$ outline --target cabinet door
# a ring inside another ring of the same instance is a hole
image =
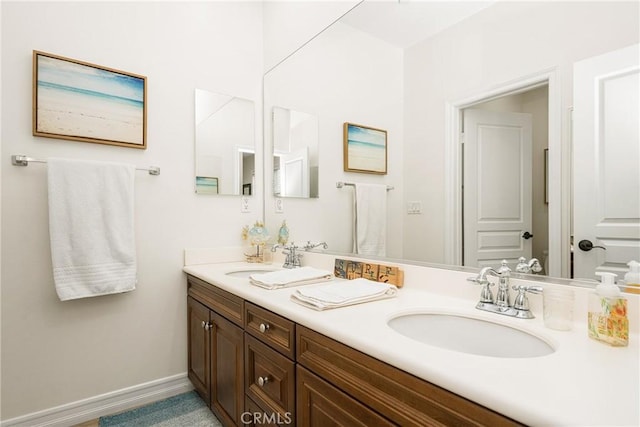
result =
[[[210,324],[209,309],[192,298],[188,297],[187,305],[188,311],[188,376],[196,391],[198,392],[205,402],[209,402],[210,394]]]
[[[211,312],[213,326],[210,346],[211,358],[211,408],[224,425],[242,425],[241,416],[244,409],[244,383],[243,330],[215,312]]]
[[[297,365],[296,375],[297,381],[297,423],[298,427],[309,426],[360,426],[364,427],[387,426],[393,426],[394,424],[312,373],[301,366]]]

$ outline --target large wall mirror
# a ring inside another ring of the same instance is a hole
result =
[[[282,212],[274,209],[276,195],[265,195],[265,222],[273,229],[286,218],[293,241],[325,240],[334,253],[352,253],[354,224],[353,189],[336,183],[374,183],[388,186],[386,220],[386,257],[411,262],[477,267],[497,263],[504,258],[515,264],[519,255],[547,260],[544,273],[555,277],[592,279],[596,270],[623,271],[625,262],[640,257],[640,198],[602,197],[612,222],[628,221],[630,234],[620,238],[616,230],[605,236],[596,225],[582,234],[576,230],[574,214],[594,209],[582,196],[573,198],[578,173],[598,169],[575,156],[572,120],[573,109],[586,109],[574,103],[575,71],[591,59],[639,43],[638,3],[616,2],[362,2],[264,76],[265,151],[273,150],[271,110],[279,106],[310,113],[318,118],[319,199],[287,199]],[[347,121],[387,131],[388,171],[384,176],[343,171],[343,145],[342,126]],[[607,126],[611,130],[621,122],[633,124],[614,128],[624,133],[624,148],[611,149],[610,157],[621,149],[638,157],[637,114],[638,97],[627,97]],[[638,194],[640,177],[637,172],[628,179],[609,182]],[[265,156],[265,182],[273,183],[273,157]],[[577,252],[582,239],[609,249]],[[636,87],[638,76],[636,58],[629,80],[630,87]],[[421,30],[433,29],[432,35],[409,31],[417,21]],[[577,274],[576,261],[588,265]],[[471,225],[464,212],[475,214]],[[473,190],[476,196],[468,200],[464,197]]]
[[[199,89],[195,89],[195,191],[199,194],[232,195],[251,195],[254,190],[255,172],[255,118],[254,101]]]

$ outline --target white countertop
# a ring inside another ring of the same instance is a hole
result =
[[[400,289],[396,298],[319,312],[292,302],[289,297],[295,288],[267,290],[249,284],[248,279],[228,276],[225,272],[258,268],[271,269],[278,268],[279,264],[268,265],[237,262],[185,266],[184,271],[276,313],[403,370],[523,423],[534,426],[640,426],[640,361],[638,323],[638,298],[630,295],[629,316],[632,330],[628,347],[615,348],[588,338],[586,323],[586,290],[577,288],[573,330],[557,331],[543,327],[540,295],[530,295],[531,307],[537,318],[528,321],[475,310],[480,289],[465,280],[469,273],[414,266],[401,266],[405,271],[405,286]],[[501,358],[475,355],[452,351],[424,344],[397,333],[386,324],[389,319],[399,314],[431,310],[461,314],[504,324],[527,331],[545,340],[555,348],[555,352],[546,356],[531,358]],[[333,257],[324,256],[313,266],[331,269]]]

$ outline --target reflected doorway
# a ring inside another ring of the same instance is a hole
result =
[[[462,264],[466,266],[481,267],[487,266],[498,267],[503,258],[514,268],[519,256],[538,258],[546,269],[540,274],[548,274],[547,258],[549,252],[548,133],[549,127],[549,105],[548,84],[543,84],[536,87],[474,103],[460,110],[460,122],[463,139],[461,161],[462,181]]]

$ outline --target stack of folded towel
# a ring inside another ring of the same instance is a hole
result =
[[[280,270],[266,273],[250,274],[250,283],[257,286],[267,289],[276,289],[288,287],[328,281],[332,279],[332,272],[327,270],[318,269],[306,266],[298,268]]]
[[[386,283],[377,282],[362,278],[358,278],[350,281],[339,280],[334,283],[315,286],[297,290],[291,295],[292,301],[316,310],[323,310],[347,306],[372,301],[394,297],[397,293],[397,287]]]

